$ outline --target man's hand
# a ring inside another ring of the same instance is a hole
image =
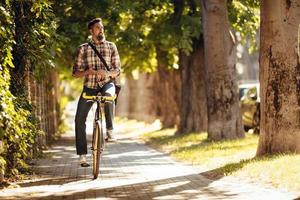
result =
[[[99,69],[101,70],[97,70],[96,73],[98,79],[101,80],[105,80],[108,74],[106,70]]]
[[[106,78],[107,74],[107,71],[103,70],[97,70],[89,69],[85,71],[85,75],[96,75],[98,79],[102,80]]]
[[[97,73],[98,72],[92,69],[89,69],[85,71],[85,76],[90,75],[96,75]]]
[[[73,76],[78,77],[78,78],[90,75],[96,75],[98,80],[103,81],[101,80],[105,80],[108,76],[114,77],[113,74],[114,76],[113,72],[111,72],[104,70],[98,70],[88,69],[88,70],[81,72],[77,72],[73,74]]]

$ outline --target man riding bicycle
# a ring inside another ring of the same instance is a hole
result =
[[[73,67],[72,76],[79,78],[84,78],[84,85],[82,93],[79,99],[75,119],[76,150],[79,157],[79,162],[82,167],[88,167],[89,165],[86,160],[87,149],[86,130],[86,118],[93,104],[94,103],[81,97],[84,92],[88,95],[96,95],[100,92],[102,95],[109,96],[114,96],[116,92],[115,84],[112,80],[120,75],[120,59],[116,45],[113,42],[105,41],[104,28],[101,17],[91,20],[88,24],[88,28],[91,34],[91,42],[80,45],[76,52],[75,63]],[[115,102],[105,102],[104,108],[106,124],[107,136],[106,140],[112,142],[117,141],[113,132],[113,121],[115,109]],[[96,52],[97,49],[107,64],[107,66],[100,60]],[[107,69],[108,65],[110,69]]]

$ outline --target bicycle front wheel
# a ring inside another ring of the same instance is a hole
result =
[[[96,122],[93,133],[93,169],[93,173],[94,179],[97,179],[99,173],[100,161],[100,155],[102,151],[104,146],[103,141],[103,130],[100,124],[100,122]]]

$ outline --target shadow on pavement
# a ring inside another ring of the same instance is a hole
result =
[[[47,151],[47,155],[45,159],[40,160],[34,168],[37,174],[42,179],[36,179],[29,182],[19,183],[21,187],[13,190],[0,193],[0,200],[7,199],[29,199],[33,200],[64,199],[93,199],[102,197],[112,199],[217,199],[243,199],[254,192],[253,188],[243,188],[239,190],[240,185],[225,187],[221,184],[215,184],[215,181],[222,177],[217,177],[213,180],[204,177],[173,161],[166,155],[144,146],[145,145],[127,140],[122,140],[117,143],[108,144],[101,161],[100,176],[97,180],[92,180],[92,168],[82,168],[78,166],[78,157],[76,154],[74,144],[74,137],[64,138],[56,143],[52,148]],[[91,157],[88,158],[91,163]]]
[[[90,199],[101,197],[108,197],[114,199],[122,199],[126,197],[130,199],[164,197],[164,196],[168,199],[205,199],[209,198],[218,199],[225,199],[232,198],[237,195],[227,191],[216,190],[216,188],[210,188],[209,185],[212,181],[205,179],[203,180],[198,174],[190,174],[192,175],[181,176],[158,180],[141,182],[140,183],[130,184],[114,187],[110,187],[103,185],[96,184],[102,182],[95,181],[95,187],[96,188],[80,189],[75,189],[71,190],[66,186],[65,190],[46,195],[50,192],[44,191],[36,192],[32,194],[21,193],[20,195],[10,196],[10,199],[19,199],[44,200],[52,198],[59,199],[72,199],[76,200],[85,198]],[[79,181],[84,181],[84,177],[80,178],[81,179],[64,177],[62,178],[56,178],[42,182],[37,182],[36,185],[48,187],[50,181],[55,184],[74,184]],[[8,199],[6,198],[0,197],[0,199]],[[88,182],[88,179],[84,182]]]

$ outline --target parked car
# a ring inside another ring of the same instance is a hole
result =
[[[255,83],[252,87],[247,88],[245,93],[244,93],[240,99],[240,107],[242,115],[242,117],[245,129],[247,132],[249,129],[253,129],[255,133],[259,133],[260,112],[260,107],[259,88],[259,83]]]
[[[249,81],[241,83],[238,85],[239,93],[239,99],[240,99],[246,94],[249,89],[255,87],[259,86],[259,85],[258,81]]]

